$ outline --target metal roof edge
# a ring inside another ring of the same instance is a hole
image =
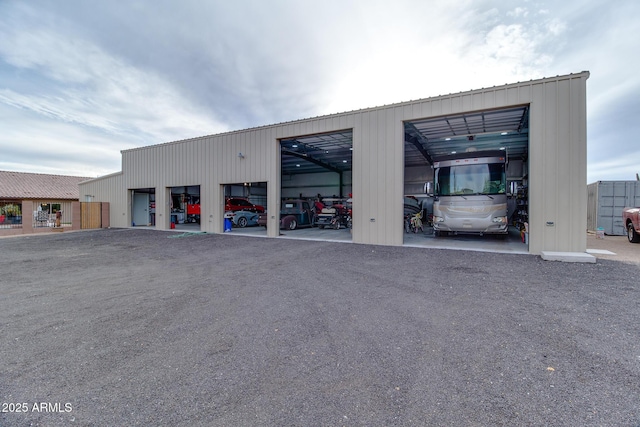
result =
[[[577,73],[573,73],[551,77],[544,77],[527,81],[518,82],[483,88],[463,91],[424,98],[376,106],[330,114],[299,119],[271,124],[252,127],[214,134],[209,134],[188,138],[181,140],[171,141],[123,150],[121,150],[121,154],[153,148],[167,145],[178,144],[209,137],[218,137],[237,134],[249,131],[263,130],[290,124],[345,115],[368,112],[382,109],[399,107],[436,99],[482,92],[489,90],[493,90],[526,85],[530,85],[576,78],[583,78],[588,79],[590,76],[590,72],[585,70]]]
[[[89,183],[93,182],[119,175],[122,175],[123,173],[122,171],[118,171],[110,174],[105,175],[79,182],[78,185]]]
[[[44,176],[54,177],[71,178],[86,178],[88,177],[84,177],[75,175],[71,175],[53,174],[49,173],[27,172],[17,171],[7,170],[0,170],[0,173],[12,173],[25,175]]]

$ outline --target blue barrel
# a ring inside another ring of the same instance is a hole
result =
[[[229,218],[225,218],[224,221],[224,232],[231,232],[232,226],[232,220]]]

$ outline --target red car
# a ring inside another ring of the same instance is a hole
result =
[[[263,206],[257,205],[252,204],[248,199],[244,198],[232,197],[232,198],[226,198],[225,211],[248,211],[252,212],[263,213],[265,210]]]

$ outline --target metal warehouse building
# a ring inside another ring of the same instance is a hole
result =
[[[590,74],[586,72],[523,82],[272,125],[122,151],[122,171],[80,183],[80,201],[109,202],[111,227],[151,226],[161,230],[169,229],[181,213],[179,222],[188,221],[188,213],[181,204],[199,204],[199,231],[218,233],[224,232],[225,197],[243,196],[266,207],[268,220],[265,236],[276,238],[279,234],[279,213],[285,198],[344,197],[352,196],[352,227],[350,239],[354,243],[401,245],[405,243],[403,199],[407,194],[420,197],[424,182],[433,180],[432,159],[442,155],[469,150],[503,150],[508,157],[507,179],[515,183],[520,192],[518,214],[525,213],[528,226],[528,252],[534,254],[549,252],[584,253],[586,249],[587,214],[586,155],[586,82]]]

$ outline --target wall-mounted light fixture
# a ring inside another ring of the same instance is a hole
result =
[[[243,159],[245,158],[244,154],[241,152],[238,153],[238,158]]]

